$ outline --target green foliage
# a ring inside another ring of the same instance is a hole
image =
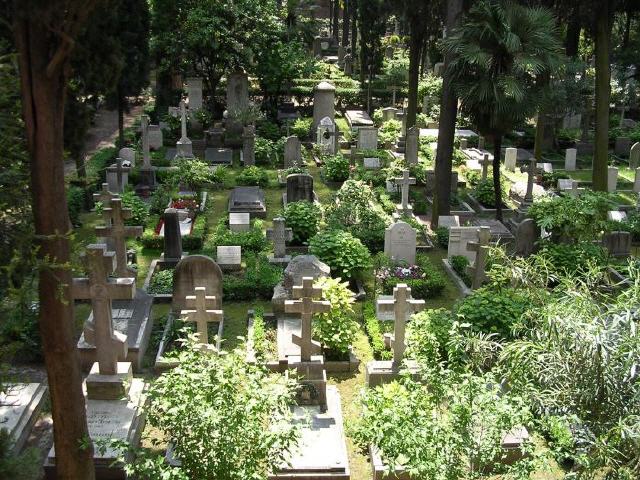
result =
[[[176,163],[177,170],[172,172],[168,180],[170,184],[176,187],[182,185],[199,192],[204,186],[209,184],[214,183],[215,179],[214,175],[207,163],[196,159],[181,159]],[[217,168],[216,171],[221,170],[221,168]]]
[[[572,423],[576,425],[578,421],[577,417],[572,419],[565,416],[545,415],[540,420],[540,426],[547,439],[548,445],[557,461],[562,465],[566,465],[572,461],[572,457],[576,447],[576,443],[571,430]]]
[[[309,243],[309,252],[331,267],[333,275],[348,279],[359,278],[370,265],[370,253],[360,240],[351,235],[349,232],[337,230],[326,230],[319,233],[312,238]]]
[[[255,357],[257,362],[260,363],[266,362],[271,356],[272,352],[270,347],[275,339],[276,338],[269,338],[269,332],[264,317],[264,310],[260,307],[256,307],[254,311],[253,318],[252,344]]]
[[[453,325],[453,321],[451,312],[445,309],[430,309],[414,314],[407,328],[407,357],[416,359],[423,364],[436,363],[448,358],[448,346],[450,339],[450,331]]]
[[[255,157],[257,165],[268,166],[275,166],[279,161],[279,154],[277,142],[258,136],[255,138]]]
[[[5,428],[0,429],[0,478],[13,478],[25,480],[34,480],[38,478],[40,473],[39,456],[39,450],[33,447],[27,448],[23,451],[17,454],[11,451],[14,440]]]
[[[616,204],[613,195],[608,193],[588,191],[578,197],[568,196],[545,197],[535,201],[528,211],[529,216],[533,218],[539,226],[552,233],[554,238],[572,242],[590,241],[598,237],[599,233],[607,226],[607,212],[615,208]]]
[[[127,191],[121,195],[123,209],[124,208],[131,210],[131,217],[124,222],[128,225],[139,226],[145,226],[149,218],[149,205],[132,191]]]
[[[228,227],[226,219],[221,219],[218,223],[215,230],[207,238],[203,247],[203,251],[209,255],[214,255],[218,246],[241,246],[243,254],[247,252],[259,252],[263,251],[267,248],[268,243],[263,231],[263,224],[262,220],[257,219],[253,221],[248,231],[238,232],[231,231]]]
[[[469,296],[456,305],[455,312],[462,322],[468,323],[476,331],[487,333],[496,333],[505,338],[511,337],[511,330],[521,319],[524,314],[533,306],[527,292],[513,289],[501,289],[496,291],[488,288],[481,288],[472,292]]]
[[[470,264],[468,258],[464,256],[460,255],[454,255],[449,260],[452,268],[456,273],[463,281],[467,286],[471,286],[471,278],[467,272],[467,268]]]
[[[591,242],[586,241],[574,244],[558,244],[550,242],[544,242],[540,250],[537,255],[548,259],[552,274],[558,275],[574,275],[580,273],[585,273],[594,266],[600,269],[607,267],[607,256],[602,247]]]
[[[477,201],[487,208],[496,208],[497,202],[493,182],[490,178],[485,180],[480,180],[474,188],[473,194]],[[501,191],[502,203],[504,204],[508,198],[508,190],[504,178],[501,178]]]
[[[85,201],[85,194],[83,189],[79,187],[74,186],[70,186],[67,191],[67,203],[69,214],[70,221],[74,225],[78,225],[80,220],[80,215],[83,209]]]
[[[173,273],[174,273],[172,269],[167,269],[156,272],[152,277],[148,289],[148,293],[153,294],[172,294],[173,290]]]
[[[249,166],[244,168],[240,174],[236,178],[237,185],[254,186],[267,187],[269,182],[267,171],[257,166]]]
[[[243,275],[239,276],[235,275],[225,275],[223,282],[223,293],[225,301],[241,301],[254,300],[258,297],[269,301],[272,297],[274,288],[282,279],[283,272],[281,267],[270,264],[267,257],[263,254],[247,253],[244,257],[244,261],[246,265]]]
[[[293,238],[293,243],[300,245],[305,244],[317,233],[321,217],[321,210],[319,206],[314,203],[304,201],[288,203],[284,210],[283,216],[287,227],[292,228]]]
[[[365,330],[367,334],[373,353],[374,359],[379,360],[388,360],[392,358],[392,353],[386,349],[383,339],[382,333],[379,322],[376,316],[375,304],[368,302],[363,305],[362,310]]]
[[[162,215],[167,208],[172,197],[172,193],[170,188],[164,184],[160,184],[156,189],[151,196],[149,204],[149,213],[157,215]]]
[[[275,123],[269,120],[263,119],[257,123],[256,131],[258,136],[268,140],[274,142],[278,141],[281,137],[281,131],[279,126]]]
[[[341,279],[325,278],[316,281],[315,286],[323,289],[323,299],[331,303],[330,311],[318,314],[314,318],[313,337],[319,341],[328,352],[329,357],[341,356],[349,352],[349,348],[355,339],[358,332],[358,325],[354,319],[354,313],[352,305],[354,301],[354,296],[347,283],[342,283]]]
[[[295,121],[291,127],[291,134],[296,136],[302,141],[308,139],[310,136],[311,129],[313,122],[313,118],[299,118]]]
[[[266,480],[267,476],[286,461],[289,450],[297,444],[297,432],[291,422],[291,406],[295,395],[295,382],[277,374],[269,374],[264,368],[245,362],[245,351],[241,349],[229,353],[202,352],[192,336],[186,347],[180,354],[179,366],[162,374],[149,388],[146,414],[149,425],[171,439],[174,453],[180,464],[179,468],[163,462],[138,461],[128,465],[131,474],[137,478],[164,478],[185,480],[189,478],[215,478],[233,480],[259,479]],[[165,453],[157,454],[163,461]]]
[[[340,154],[324,157],[324,164],[322,171],[324,178],[332,182],[343,182],[349,178],[350,166],[349,160]]]
[[[446,249],[448,248],[449,238],[449,229],[446,227],[441,227],[443,226],[436,228],[435,232],[436,236],[437,243],[441,248]]]
[[[419,254],[416,258],[416,265],[391,265],[390,263],[377,269],[376,274],[381,283],[382,290],[383,294],[388,295],[392,294],[394,289],[398,284],[403,283],[407,284],[411,289],[413,297],[419,299],[427,299],[439,296],[442,292],[445,286],[445,279],[440,269],[433,265],[429,257],[423,254]]]
[[[399,137],[401,132],[401,123],[396,120],[389,120],[380,127],[378,133],[379,137],[379,143],[383,145],[390,144],[395,144]]]

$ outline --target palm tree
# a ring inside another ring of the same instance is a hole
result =
[[[456,28],[444,42],[445,53],[451,55],[452,60],[447,68],[461,103],[461,110],[469,115],[481,134],[494,140],[493,180],[496,202],[496,219],[502,220],[500,176],[500,159],[503,136],[517,125],[533,115],[537,108],[541,86],[538,79],[545,75],[553,74],[560,64],[562,47],[558,34],[555,19],[550,11],[541,7],[526,7],[504,0],[481,0],[472,7],[460,26]]]

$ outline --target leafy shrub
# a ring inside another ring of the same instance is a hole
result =
[[[365,269],[370,266],[370,254],[367,248],[362,244],[360,240],[351,235],[349,232],[337,230],[326,230],[315,235],[309,242],[309,250],[311,254],[315,255],[322,261],[329,265],[333,274],[349,280],[361,276]]]
[[[132,191],[127,191],[121,195],[123,208],[130,209],[131,211],[131,217],[126,220],[125,223],[132,226],[145,226],[149,218],[149,207],[147,203],[139,197]]]
[[[392,358],[392,354],[391,351],[387,350],[384,343],[382,333],[379,322],[377,318],[374,303],[368,302],[363,305],[362,309],[365,329],[373,352],[374,359],[379,360],[388,360]]]
[[[256,132],[258,136],[268,140],[275,141],[279,139],[281,135],[280,131],[280,127],[275,123],[267,120],[260,120],[257,124]]]
[[[267,324],[264,318],[264,311],[262,307],[257,307],[254,309],[253,322],[253,333],[252,337],[253,345],[253,349],[255,357],[258,362],[264,362],[273,357],[277,354],[275,346],[276,341],[274,329],[268,329]]]
[[[470,263],[467,257],[460,255],[454,255],[449,260],[452,268],[455,272],[463,281],[467,286],[471,286],[471,278],[467,272],[467,268],[470,264]]]
[[[309,171],[307,167],[303,166],[293,165],[295,166],[290,167],[283,172],[284,177],[286,178],[286,176],[294,174],[309,174]]]
[[[258,136],[255,140],[255,159],[257,165],[268,166],[272,166],[278,164],[278,152],[276,148],[276,142]]]
[[[438,245],[442,248],[446,249],[448,248],[449,238],[449,229],[446,227],[439,226],[441,227],[436,228],[435,232]]]
[[[416,265],[404,266],[398,266],[394,265],[380,267],[376,273],[377,278],[381,281],[382,290],[384,295],[391,295],[396,285],[401,283],[405,283],[411,288],[412,296],[418,299],[427,299],[436,297],[441,294],[445,286],[445,280],[443,275],[439,269],[435,267],[427,256],[422,254],[417,256],[416,261]]]
[[[474,196],[479,203],[488,208],[496,208],[496,197],[492,179],[487,179],[485,180],[480,180],[474,188]],[[502,201],[504,204],[508,197],[508,191],[506,183],[502,178],[501,180],[501,185]]]
[[[240,174],[236,178],[237,185],[266,187],[269,182],[267,171],[257,166],[249,166],[244,168]]]
[[[67,203],[70,221],[71,221],[72,225],[79,225],[79,219],[83,209],[85,196],[84,191],[82,188],[75,186],[70,186],[67,191]]]
[[[537,255],[549,259],[549,264],[553,269],[556,274],[565,275],[573,275],[580,272],[585,272],[589,270],[589,265],[595,265],[604,268],[607,264],[607,257],[606,253],[602,247],[591,242],[587,241],[575,244],[558,244],[550,242],[543,242],[540,250]]]
[[[176,163],[177,170],[171,172],[169,179],[170,183],[177,187],[184,185],[196,191],[200,191],[206,184],[214,183],[214,176],[208,164],[202,161],[195,159],[181,159]]]
[[[258,219],[254,220],[249,230],[242,232],[237,232],[231,231],[228,227],[226,219],[221,219],[218,223],[215,230],[206,240],[203,249],[208,255],[214,255],[218,246],[241,246],[243,254],[246,252],[259,252],[263,251],[267,248],[268,243],[263,231],[263,222]]]
[[[314,203],[304,201],[288,203],[284,210],[284,215],[286,226],[292,228],[293,238],[293,243],[300,245],[307,243],[311,237],[317,234],[321,215],[321,210],[319,206]]]
[[[166,269],[154,273],[151,279],[148,289],[148,293],[153,294],[171,294],[173,291],[173,273],[174,273],[172,269]]]
[[[333,182],[343,182],[349,178],[350,165],[349,160],[340,154],[331,156],[324,157],[324,165],[322,171],[324,178]]]
[[[162,215],[167,207],[168,208],[169,203],[172,198],[171,191],[166,185],[162,184],[155,190],[151,196],[149,204],[149,213],[154,214]]]
[[[402,127],[400,122],[396,120],[389,120],[382,125],[379,129],[379,143],[383,145],[388,143],[393,144],[397,141],[400,135]]]
[[[450,311],[445,309],[430,309],[414,314],[407,328],[407,357],[418,360],[422,363],[427,363],[436,364],[442,359],[446,360],[448,358],[447,347],[450,337],[450,333],[453,323],[452,315]]]
[[[456,305],[455,312],[461,320],[471,325],[472,329],[486,333],[496,333],[505,338],[509,338],[511,334],[511,329],[521,318],[524,313],[532,306],[526,292],[513,289],[503,289],[494,291],[487,288],[482,288],[472,292],[469,296]]]
[[[304,140],[309,138],[313,122],[313,118],[298,118],[294,123],[291,128],[291,134],[297,136],[300,140]]]
[[[231,275],[225,275],[223,282],[223,293],[225,301],[236,301],[255,300],[256,298],[271,299],[273,294],[273,289],[282,279],[283,271],[281,267],[270,264],[266,255],[253,253],[249,253],[244,256],[246,267],[243,276]]]
[[[358,332],[358,325],[354,319],[354,313],[352,305],[354,301],[354,295],[349,289],[348,284],[338,279],[324,278],[318,280],[315,286],[323,288],[323,298],[331,303],[329,312],[319,314],[314,317],[314,336],[328,352],[328,359],[341,359],[349,352],[349,348],[354,341]]]
[[[566,466],[571,463],[575,450],[575,442],[571,428],[571,419],[573,424],[579,423],[577,418],[572,419],[565,416],[544,415],[539,422],[542,431],[547,439],[547,443],[553,454],[557,462]]]

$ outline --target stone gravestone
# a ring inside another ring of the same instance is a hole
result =
[[[359,150],[377,150],[378,144],[378,132],[377,128],[373,127],[360,127],[358,130],[358,137],[357,144]]]
[[[573,148],[568,148],[570,149],[566,149],[565,156],[565,170],[570,171],[575,171],[576,169],[576,165],[577,149]]]
[[[185,301],[187,309],[181,311],[180,315],[185,321],[196,323],[196,329],[202,349],[206,350],[211,344],[208,333],[208,328],[210,323],[219,323],[218,331],[222,331],[222,324],[224,320],[223,310],[215,309],[215,305],[219,304],[214,296],[208,296],[205,287],[196,287],[193,294],[186,297]]]
[[[607,187],[607,191],[610,192],[614,192],[617,190],[618,168],[616,167],[608,167]]]
[[[619,258],[625,258],[631,255],[631,232],[615,231],[614,232],[610,232],[603,235],[602,242],[603,248],[605,248],[611,256]]]
[[[536,243],[540,237],[540,230],[535,221],[531,218],[527,218],[518,224],[515,236],[516,237],[515,244],[515,254],[519,256],[527,257],[535,252]]]
[[[176,146],[176,158],[194,158],[192,144],[191,140],[187,137],[187,114],[186,105],[183,98],[180,102],[181,128],[181,138],[177,141]]]
[[[490,227],[479,227],[478,242],[469,242],[467,245],[467,249],[475,253],[475,260],[473,265],[467,267],[467,270],[472,279],[472,289],[479,289],[486,280],[486,274],[485,270],[489,247],[488,247],[491,236]]]
[[[337,135],[335,123],[328,117],[324,117],[320,122],[317,128],[317,143],[320,147],[322,153],[326,155],[334,155],[336,152],[336,147],[337,143],[336,138]]]
[[[371,170],[380,169],[381,167],[381,162],[379,158],[375,157],[365,157],[363,160],[363,164],[365,169],[373,169]]]
[[[505,159],[505,169],[513,173],[515,170],[517,159],[517,148],[506,148]]]
[[[301,201],[307,201],[313,203],[315,199],[314,188],[314,183],[313,176],[306,174],[292,174],[287,176],[286,185],[285,204]]]
[[[123,159],[117,157],[115,165],[114,163],[106,169],[106,179],[109,186],[109,191],[116,193],[123,193],[126,185],[128,184],[128,174],[132,168],[124,166]]]
[[[105,212],[105,208],[110,208],[112,199],[120,197],[118,195],[110,192],[108,183],[103,183],[100,191],[93,194],[93,199],[95,203],[100,202],[102,205],[102,215],[103,221],[106,226],[110,226],[112,223],[111,214],[110,210]],[[106,244],[109,251],[115,251],[115,245],[111,237],[98,237],[97,243]]]
[[[228,209],[229,213],[250,213],[252,217],[264,218],[266,215],[266,208],[264,191],[256,186],[250,186],[248,187],[238,187],[234,188],[230,196]]]
[[[203,106],[203,83],[202,78],[190,77],[192,78],[187,78],[187,92],[189,107],[190,116],[193,117],[196,111],[201,110]]]
[[[476,242],[478,239],[478,228],[471,226],[469,227],[450,227],[449,231],[448,258],[450,259],[455,256],[465,256],[471,265],[475,262],[475,252],[468,250],[467,245],[472,242]]]
[[[484,153],[483,158],[480,162],[482,168],[482,172],[481,176],[482,180],[486,180],[488,175],[488,167],[492,165],[492,160],[490,160],[489,154]]]
[[[163,145],[163,135],[161,127],[158,125],[154,125],[150,124],[148,128],[149,142],[149,146],[151,150],[159,150]]]
[[[640,167],[636,168],[635,169],[635,173],[633,191],[637,193],[640,193]]]
[[[637,143],[634,143],[630,150],[629,163],[629,168],[634,169],[635,169],[640,166],[640,142],[635,142]]]
[[[241,270],[242,266],[241,259],[241,246],[217,246],[217,252],[216,259],[218,264],[223,271],[234,271]]]
[[[483,136],[479,136],[478,139],[478,149],[481,150],[485,149],[485,137]]]
[[[413,165],[418,163],[419,136],[420,134],[418,127],[415,126],[408,129],[407,131],[405,143],[405,159],[408,165]]]
[[[229,213],[229,230],[233,232],[245,232],[250,231],[250,214],[245,212],[243,213]]]
[[[313,113],[312,133],[316,131],[321,121],[327,116],[334,124],[335,114],[335,87],[330,83],[323,81],[316,86],[314,90]]]
[[[285,144],[284,151],[284,168],[287,169],[292,167],[296,165],[300,165],[302,157],[301,152],[301,145],[299,140],[297,136],[294,135],[287,137]]]
[[[351,53],[349,53],[345,55],[344,59],[344,63],[343,72],[345,76],[350,77],[353,73],[353,57]]]
[[[164,250],[163,259],[178,261],[182,258],[182,239],[179,216],[177,209],[173,208],[169,208],[164,211],[163,219],[164,221]]]
[[[115,257],[116,261],[115,276],[123,278],[137,276],[137,271],[129,268],[127,262],[126,239],[130,237],[137,237],[142,235],[143,227],[139,226],[125,226],[125,220],[131,217],[131,210],[122,207],[122,200],[119,198],[114,198],[108,208],[103,208],[105,218],[110,217],[111,223],[107,222],[105,226],[95,227],[95,234],[100,237],[111,237],[115,248]]]
[[[244,127],[243,134],[243,162],[245,166],[251,166],[255,165],[255,127],[250,125],[251,126]]]
[[[274,245],[274,253],[269,258],[270,263],[283,264],[288,264],[291,260],[291,256],[287,255],[286,250],[286,243],[293,240],[293,233],[291,228],[286,228],[285,219],[281,217],[278,217],[273,219],[273,228],[267,230],[266,234],[268,239],[272,241]]]
[[[142,115],[141,118],[142,142],[143,164],[140,170],[142,184],[150,188],[155,188],[156,184],[156,177],[155,170],[151,164],[149,124],[149,117],[146,115]]]
[[[438,221],[438,227],[446,227],[444,228],[459,227],[460,225],[460,220],[458,215],[452,215],[454,216],[448,215],[450,216],[439,216]]]
[[[387,107],[383,109],[382,110],[383,118],[383,122],[385,122],[389,120],[394,120],[397,112],[398,111],[396,108],[392,107]]]
[[[388,227],[385,231],[385,236],[384,253],[395,262],[405,262],[410,265],[414,265],[416,260],[416,254],[417,238],[416,231],[407,223],[400,221]]]
[[[614,150],[615,154],[619,156],[625,156],[629,155],[631,144],[631,139],[628,137],[618,137],[615,141],[615,145]]]
[[[319,260],[316,256],[310,255],[300,255],[292,258],[292,259],[284,270],[283,281],[278,284],[274,289],[274,293],[272,299],[272,304],[273,312],[277,314],[284,313],[284,305],[285,300],[293,298],[292,293],[293,286],[301,284],[303,277],[311,277],[316,280],[320,278],[325,278],[330,276],[330,267]]]
[[[627,220],[627,213],[623,211],[611,210],[613,211],[608,211],[607,215],[607,219],[610,221],[622,222]]]
[[[209,257],[202,255],[191,255],[182,259],[177,265],[174,271],[174,278],[172,308],[173,311],[178,313],[187,308],[186,297],[194,292],[197,287],[205,287],[207,293],[216,297],[216,303],[213,308],[218,309],[221,307],[223,298],[222,284],[223,280],[223,274],[218,264]]]
[[[135,167],[136,163],[136,153],[134,149],[129,147],[125,147],[121,149],[120,150],[117,157],[122,158],[123,162],[127,162],[131,165],[129,166]]]
[[[231,112],[235,111],[244,110],[249,106],[249,83],[247,74],[242,70],[237,70],[227,77],[227,111]]]
[[[403,170],[403,177],[395,178],[393,180],[395,184],[401,188],[401,204],[396,207],[396,210],[399,215],[411,215],[413,210],[411,205],[409,203],[409,187],[416,184],[416,179],[410,177],[409,170]]]

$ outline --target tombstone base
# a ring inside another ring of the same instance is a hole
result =
[[[327,378],[323,355],[312,355],[309,361],[302,361],[299,356],[292,356],[288,357],[288,367],[292,370],[296,370],[298,381],[300,387],[296,396],[297,403],[301,406],[319,406],[322,412],[327,411]]]
[[[418,370],[417,363],[413,361],[406,361],[404,366],[398,367],[393,365],[393,361],[372,361],[367,363],[365,374],[365,383],[370,388],[391,382],[400,377],[401,373],[408,371],[412,378],[417,379],[419,375]]]
[[[188,138],[179,140],[176,144],[176,152],[175,159],[182,158],[194,158],[192,143]]]
[[[135,448],[139,445],[144,425],[144,416],[140,409],[143,402],[143,392],[145,385],[143,379],[135,378],[132,380],[128,398],[117,400],[87,400],[87,418],[89,437],[93,440],[120,440]],[[102,453],[94,448],[94,461],[96,480],[127,480],[123,464],[116,461],[121,455],[108,445]],[[55,447],[52,447],[44,464],[45,480],[53,480],[57,479]]]
[[[117,367],[117,373],[113,375],[104,375],[99,373],[99,367],[98,362],[94,363],[86,380],[87,397],[92,400],[118,400],[126,396],[130,387],[133,376],[132,370],[132,366],[130,362],[118,362]]]
[[[411,205],[407,205],[407,207],[403,209],[402,205],[396,205],[396,211],[393,218],[405,216],[413,217],[413,208]]]
[[[269,263],[277,265],[285,266],[290,262],[292,258],[290,255],[286,255],[283,257],[276,257],[272,255],[269,255],[268,258]]]
[[[156,177],[156,170],[153,168],[144,168],[144,167],[140,169],[141,180],[141,184],[150,188],[156,188],[157,184]]]
[[[18,383],[16,384],[6,384],[7,389],[6,393],[0,394],[0,417],[2,428],[7,431],[10,437],[8,454],[17,454],[22,450],[39,415],[47,395],[47,386],[37,383]]]

